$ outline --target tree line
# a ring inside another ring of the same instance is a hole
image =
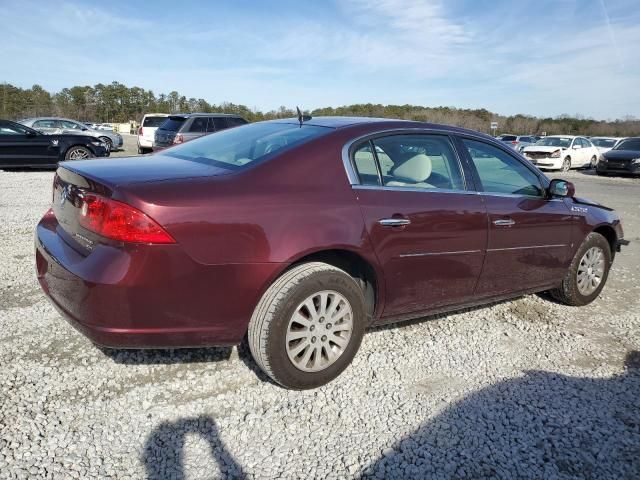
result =
[[[24,89],[6,83],[1,86],[0,97],[3,119],[17,119],[40,116],[62,116],[84,121],[123,123],[131,121],[139,122],[144,114],[149,112],[166,113],[214,112],[238,114],[250,121],[258,121],[295,116],[295,109],[283,106],[278,109],[264,112],[243,105],[225,102],[218,104],[211,103],[201,98],[189,98],[174,91],[157,94],[139,87],[128,87],[118,82],[107,84],[100,83],[93,86],[73,86],[52,94],[39,85]],[[498,122],[498,131],[520,134],[562,134],[616,136],[631,136],[640,135],[640,120],[632,117],[606,121],[566,115],[553,118],[542,118],[524,115],[503,116],[484,109],[461,109],[450,107],[432,107],[409,105],[354,104],[349,106],[320,108],[307,112],[314,116],[328,115],[380,117],[422,121],[454,125],[490,133],[490,122]]]

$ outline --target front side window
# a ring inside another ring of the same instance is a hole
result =
[[[81,130],[83,128],[78,123],[72,122],[64,120],[60,120],[59,122],[62,128],[67,129]]]
[[[249,164],[262,160],[275,153],[309,141],[333,131],[332,128],[294,123],[266,122],[251,124],[236,128],[224,130],[214,135],[207,135],[174,147],[163,152],[164,155],[209,165],[238,170]]]
[[[39,120],[34,122],[33,127],[34,128],[57,128],[55,120]]]
[[[444,135],[399,134],[376,138],[372,142],[379,167],[384,186],[426,189],[441,189],[464,190],[464,182],[461,169],[453,147],[448,137]]]
[[[462,139],[475,166],[483,188],[485,192],[533,196],[543,196],[544,192],[539,179],[536,174],[516,158],[498,148],[483,142],[466,139]]]

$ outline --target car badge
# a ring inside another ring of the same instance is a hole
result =
[[[65,203],[69,197],[70,193],[70,185],[68,185],[64,187],[63,188],[60,195],[60,207],[64,206]]]
[[[59,142],[59,140],[55,139],[51,140],[52,147],[53,146],[58,146]]]

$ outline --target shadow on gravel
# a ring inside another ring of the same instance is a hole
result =
[[[184,444],[186,435],[198,435],[207,442],[212,457],[217,463],[223,478],[234,479],[242,479],[246,477],[242,468],[228,451],[219,436],[217,427],[213,418],[206,416],[201,416],[177,421],[163,423],[151,433],[145,444],[142,459],[149,480],[171,479],[180,480],[187,478],[184,462]],[[205,478],[215,478],[210,472]]]
[[[181,364],[225,361],[230,359],[233,348],[229,347],[196,348],[174,349],[114,349],[98,347],[104,354],[112,359],[115,363],[129,365],[158,365]]]
[[[634,351],[627,354],[624,374],[608,378],[581,378],[540,371],[528,371],[522,378],[506,381],[477,392],[449,407],[441,414],[401,440],[366,470],[362,478],[452,478],[456,479],[497,478],[547,478],[640,479],[640,352]]]

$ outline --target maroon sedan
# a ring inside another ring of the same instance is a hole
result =
[[[256,363],[274,380],[287,387],[300,389],[317,387],[336,377],[352,360],[368,327],[547,290],[557,299],[570,305],[586,305],[600,295],[615,253],[625,242],[619,216],[606,207],[575,197],[573,185],[565,180],[551,180],[506,145],[478,132],[424,123],[360,118],[308,118],[257,123],[219,132],[147,157],[61,163],[54,180],[53,206],[37,226],[36,247],[37,276],[44,291],[71,324],[97,344],[116,348],[189,347],[238,344],[246,336]]]

